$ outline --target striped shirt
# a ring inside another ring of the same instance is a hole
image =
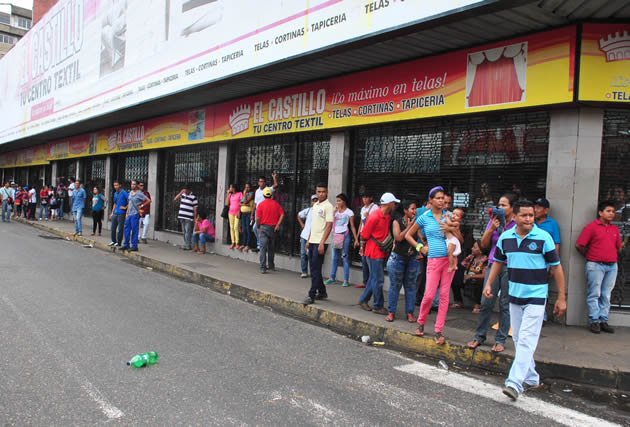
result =
[[[445,257],[449,256],[444,234],[440,228],[440,224],[433,215],[432,210],[428,210],[418,217],[416,221],[422,234],[425,236],[428,246],[428,258],[435,258]],[[443,216],[448,212],[444,210],[441,215]]]
[[[193,221],[194,219],[194,210],[198,205],[198,199],[194,194],[190,193],[188,194],[182,194],[180,201],[180,206],[178,214],[178,219],[183,219]]]
[[[545,305],[548,292],[548,267],[561,264],[555,248],[555,244],[552,238],[548,233],[534,224],[532,229],[523,239],[518,235],[515,227],[501,234],[497,243],[494,258],[494,262],[507,263],[508,268],[509,294],[510,303],[521,305],[533,304],[538,305]]]

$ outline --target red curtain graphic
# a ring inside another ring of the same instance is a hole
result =
[[[527,49],[527,44],[523,43],[476,53],[469,55],[467,71],[467,107],[473,107],[524,101]]]

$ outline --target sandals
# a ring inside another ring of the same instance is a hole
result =
[[[437,332],[434,338],[435,343],[438,345],[444,345],[446,342],[445,338],[442,334],[441,332]]]
[[[462,304],[458,303],[455,303],[451,304],[449,308],[454,309],[459,309],[463,308]]]
[[[420,324],[418,324],[418,326],[415,332],[415,335],[421,337],[425,336],[424,335],[424,325]]]
[[[501,343],[495,343],[491,350],[494,353],[500,353],[504,351],[505,351],[505,346]]]
[[[468,348],[473,350],[480,346],[481,344],[480,342],[476,340],[473,340],[467,343],[467,345]]]

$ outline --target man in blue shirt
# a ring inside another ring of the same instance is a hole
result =
[[[74,217],[75,223],[75,235],[82,236],[82,219],[84,207],[85,207],[86,193],[79,179],[75,179],[75,187],[73,199],[72,204],[72,212]]]
[[[560,253],[560,242],[561,244],[559,224],[552,218],[548,215],[550,207],[549,201],[545,198],[539,198],[534,203],[536,225],[541,229],[549,233],[553,240],[558,254]]]
[[[497,243],[494,255],[494,261],[484,289],[484,297],[493,298],[491,285],[506,263],[508,269],[510,314],[513,331],[513,339],[516,349],[513,363],[503,389],[503,393],[514,401],[527,388],[538,387],[540,383],[539,376],[535,369],[534,353],[537,346],[544,316],[548,292],[548,268],[556,281],[558,295],[554,308],[554,315],[561,316],[566,312],[565,280],[562,267],[551,236],[545,231],[536,226],[534,222],[534,204],[524,199],[514,204],[513,211],[515,215],[516,227],[502,233]]]
[[[113,202],[112,211],[110,215],[111,225],[111,241],[109,246],[122,246],[123,242],[124,223],[128,204],[128,194],[122,187],[118,181],[114,181],[113,185],[115,191],[113,197]]]
[[[133,180],[130,182],[131,190],[128,196],[128,202],[124,226],[124,243],[122,247],[123,250],[138,251],[138,242],[139,234],[140,216],[139,212],[141,208],[142,203],[146,201],[147,199],[143,192],[138,189],[137,181]]]

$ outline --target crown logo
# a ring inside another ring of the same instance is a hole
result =
[[[117,135],[116,131],[114,131],[108,136],[107,141],[109,150],[111,151],[115,149],[117,145]]]
[[[234,109],[232,113],[229,117],[229,123],[232,130],[232,134],[233,136],[243,132],[249,128],[249,119],[251,114],[251,110],[249,105],[241,105]]]
[[[605,53],[607,62],[630,60],[630,36],[627,31],[624,31],[621,35],[618,31],[614,34],[608,34],[607,39],[602,38],[599,41],[600,50]]]

